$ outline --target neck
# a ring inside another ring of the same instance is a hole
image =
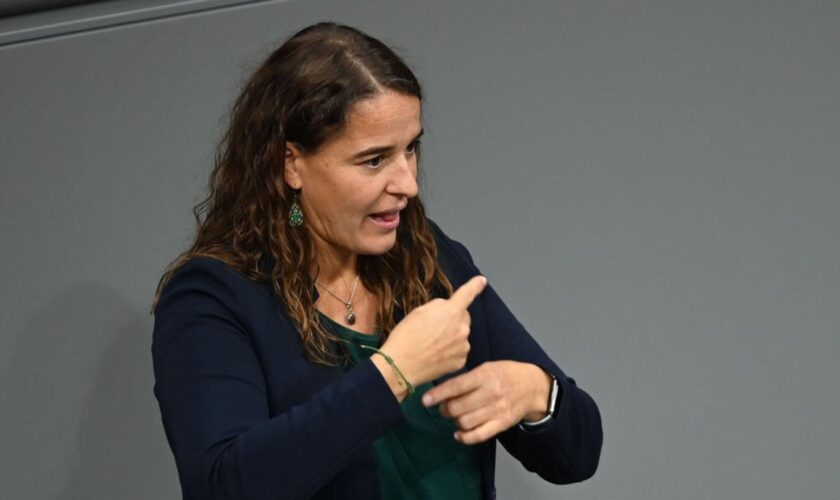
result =
[[[309,273],[319,282],[326,285],[344,280],[345,282],[350,283],[358,276],[357,268],[358,256],[351,252],[337,248],[315,237],[315,261]]]
[[[319,283],[326,284],[337,282],[342,282],[351,283],[356,278],[358,274],[356,266],[356,259],[355,256],[351,259],[339,261],[322,259],[318,259],[313,270],[312,275]]]

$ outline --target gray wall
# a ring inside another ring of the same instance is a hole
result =
[[[178,498],[178,483],[152,394],[149,303],[162,268],[190,241],[193,205],[201,199],[223,117],[242,79],[280,39],[310,22],[329,18],[359,26],[395,46],[413,64],[426,86],[424,162],[426,203],[445,230],[465,244],[513,310],[562,367],[595,397],[604,415],[605,441],[600,471],[582,485],[556,487],[527,472],[500,448],[497,478],[500,499],[830,499],[840,493],[840,366],[840,259],[840,64],[840,4],[831,1],[591,2],[342,2],[321,0],[242,6],[0,48],[0,220],[2,276],[0,287],[0,499]]]
[[[20,15],[36,12],[66,7],[91,2],[97,0],[0,0],[0,17]]]

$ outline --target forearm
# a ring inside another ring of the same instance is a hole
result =
[[[217,398],[213,405],[216,409],[195,413],[194,409],[199,402],[187,392],[170,388],[163,378],[159,397],[164,420],[184,485],[200,498],[254,500],[285,498],[307,498],[338,473],[359,448],[371,442],[402,417],[402,412],[392,392],[374,365],[365,361],[314,395],[307,401],[265,420],[256,421],[241,411],[234,415],[224,415],[227,404],[217,388],[211,393]],[[318,444],[329,441],[328,447]]]
[[[593,475],[598,466],[603,437],[600,413],[594,402],[588,394],[576,386],[573,381],[557,372],[562,394],[555,409],[555,416],[551,423],[542,428],[537,432],[526,432],[515,426],[499,435],[499,440],[510,453],[522,462],[526,469],[535,472],[548,481],[559,484],[583,481]]]

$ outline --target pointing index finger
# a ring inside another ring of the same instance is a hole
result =
[[[472,278],[457,289],[449,299],[452,303],[464,309],[467,309],[477,296],[483,291],[487,284],[487,279],[483,276],[479,275]]]

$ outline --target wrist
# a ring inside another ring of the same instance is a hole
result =
[[[426,373],[421,373],[422,367],[416,366],[416,357],[402,350],[399,345],[390,345],[386,342],[379,349],[388,355],[396,365],[403,376],[416,388],[428,380],[423,379]]]
[[[408,397],[408,389],[402,383],[394,370],[384,357],[374,352],[370,359],[381,374],[396,398],[399,402],[403,402]]]
[[[535,369],[536,373],[532,380],[535,380],[534,389],[531,396],[528,411],[522,419],[527,422],[535,422],[547,416],[550,412],[549,403],[550,394],[553,387],[553,376],[541,368],[535,365],[530,365]]]

